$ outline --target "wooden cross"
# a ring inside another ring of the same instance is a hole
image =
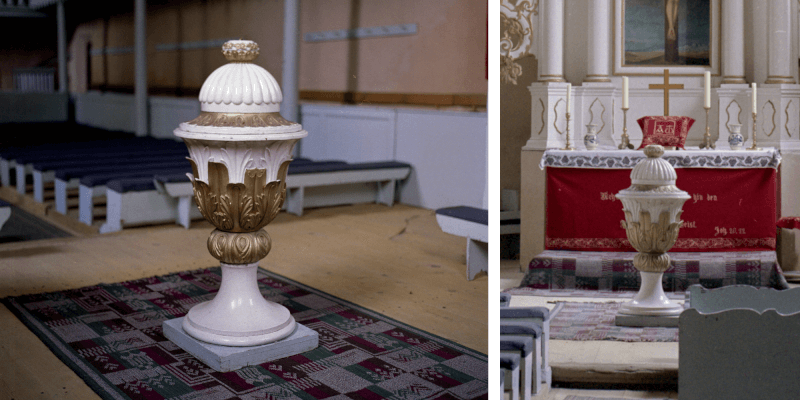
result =
[[[685,85],[681,84],[669,84],[669,70],[665,68],[664,73],[664,84],[650,84],[649,87],[651,89],[663,89],[664,93],[664,116],[669,116],[669,89],[683,89]]]

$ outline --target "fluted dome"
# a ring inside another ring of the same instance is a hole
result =
[[[675,169],[665,160],[660,157],[665,153],[663,147],[659,145],[649,145],[645,147],[644,152],[647,158],[641,161],[634,167],[630,176],[632,185],[647,185],[664,186],[676,184],[677,176]]]
[[[248,113],[270,113],[279,111],[282,98],[282,92],[275,78],[265,69],[251,62],[258,56],[259,50],[255,42],[247,40],[234,40],[226,42],[223,46],[223,53],[230,62],[215,70],[206,80],[201,89],[199,97],[202,112]]]

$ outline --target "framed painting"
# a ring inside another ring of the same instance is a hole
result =
[[[614,0],[614,75],[662,75],[665,68],[669,68],[671,76],[699,76],[708,70],[714,75],[719,75],[719,0]]]

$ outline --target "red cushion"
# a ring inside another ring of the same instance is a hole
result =
[[[786,229],[800,229],[800,217],[784,217],[779,219],[777,223],[778,227]]]
[[[651,144],[656,144],[664,146],[674,146],[677,148],[684,148],[685,141],[689,131],[695,120],[689,117],[671,116],[648,116],[638,119],[637,121],[643,133],[643,139],[639,149],[641,149]]]

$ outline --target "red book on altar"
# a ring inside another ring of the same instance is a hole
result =
[[[639,149],[642,149],[648,145],[652,144],[656,144],[664,146],[671,146],[683,149],[689,130],[695,121],[694,118],[677,116],[648,116],[638,119],[637,121],[643,133],[643,139]]]

